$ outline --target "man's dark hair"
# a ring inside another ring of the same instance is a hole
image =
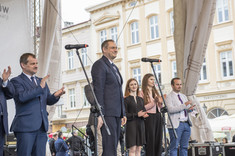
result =
[[[58,134],[56,133],[52,135],[54,136],[52,137],[57,137]]]
[[[63,133],[61,131],[58,133],[58,136],[60,139]]]
[[[101,49],[103,53],[103,48],[108,48],[109,41],[110,42],[115,42],[115,41],[111,39],[107,39],[109,40],[105,40],[101,45]]]
[[[34,58],[36,58],[36,56],[34,54],[30,53],[23,53],[25,54],[21,55],[20,60],[20,64],[23,63],[23,64],[27,64],[28,62],[28,57],[30,56]]]
[[[176,80],[180,80],[180,78],[176,77],[172,79],[171,82],[172,87],[174,84],[175,79]]]

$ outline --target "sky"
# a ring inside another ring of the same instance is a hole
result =
[[[91,6],[102,3],[109,0],[61,0],[62,16],[63,23],[64,22],[74,22],[74,24],[80,23],[86,21],[90,19],[90,15],[89,14],[85,9]]]

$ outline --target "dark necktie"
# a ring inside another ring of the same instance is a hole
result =
[[[117,77],[120,84],[121,84],[121,79],[119,74],[118,73],[116,66],[112,63],[113,68]]]
[[[178,93],[178,98],[182,105],[183,104],[184,104],[179,94]],[[187,112],[184,108],[184,112],[185,118],[187,116]]]
[[[34,86],[38,86],[37,85],[35,81],[35,79],[32,75],[31,80]]]

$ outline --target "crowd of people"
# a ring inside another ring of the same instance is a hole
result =
[[[53,134],[53,136],[49,141],[49,147],[51,155],[52,156],[85,156],[84,151],[85,153],[85,149],[84,140],[82,137],[78,136],[78,133],[75,131],[72,132],[72,136],[67,139],[67,140],[63,138],[63,134],[60,130],[59,132]]]

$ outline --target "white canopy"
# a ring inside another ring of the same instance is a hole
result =
[[[224,115],[213,119],[209,119],[210,124],[213,132],[229,131],[235,131],[235,114],[231,115],[232,116]]]

